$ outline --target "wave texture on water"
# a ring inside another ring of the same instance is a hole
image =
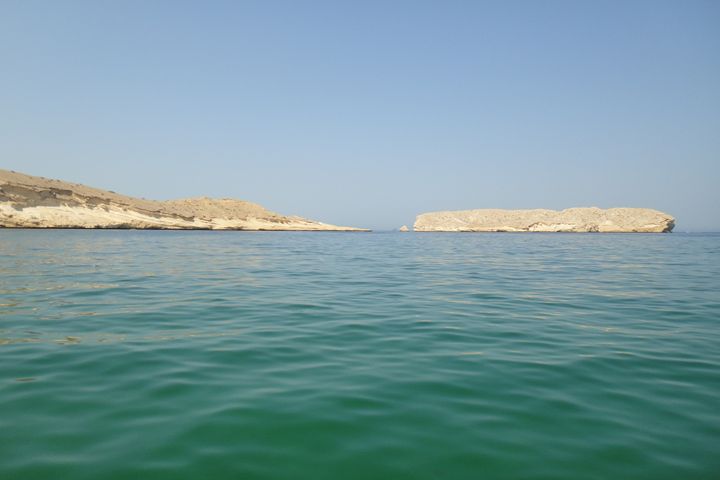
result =
[[[392,234],[6,230],[0,236],[0,478],[188,478],[439,479],[718,478],[720,474],[720,293],[720,235]]]

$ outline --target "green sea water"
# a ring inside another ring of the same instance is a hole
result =
[[[720,479],[720,234],[452,234],[1,230],[0,235],[0,479],[13,479]]]

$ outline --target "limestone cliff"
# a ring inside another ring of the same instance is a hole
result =
[[[35,228],[106,228],[249,230],[282,230],[353,231],[361,229],[331,225],[295,216],[285,216],[269,211],[257,204],[240,200],[200,198],[166,201],[157,201],[134,198],[78,184],[32,176],[0,169],[0,227]]]
[[[555,232],[669,232],[673,230],[675,220],[672,216],[656,210],[641,208],[619,208],[603,209],[593,207],[589,208],[571,208],[560,211],[540,209],[526,210],[478,209],[477,210],[449,211],[426,213],[417,216],[413,229],[418,232]]]

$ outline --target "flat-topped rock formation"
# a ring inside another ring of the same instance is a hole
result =
[[[417,216],[413,229],[418,232],[605,232],[612,233],[633,232],[656,233],[672,231],[675,219],[671,216],[656,210],[641,208],[619,208],[603,209],[591,207],[589,208],[571,208],[560,211],[542,209],[520,210],[482,209],[458,211],[446,211],[426,213]]]
[[[331,225],[295,216],[285,216],[272,212],[257,204],[240,200],[199,198],[165,201],[139,199],[64,181],[43,178],[0,169],[0,227],[31,228],[198,229],[223,230],[290,230],[313,231],[359,231],[363,229]]]

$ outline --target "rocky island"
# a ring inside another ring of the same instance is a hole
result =
[[[571,208],[560,211],[541,209],[519,210],[485,209],[454,211],[445,211],[426,213],[417,216],[413,229],[417,232],[596,232],[617,233],[632,232],[655,233],[671,232],[674,227],[675,218],[667,214],[656,210],[641,208],[617,208],[603,209],[592,207],[588,208]]]
[[[165,201],[139,199],[78,184],[32,176],[0,169],[0,227],[19,228],[92,228],[115,229],[194,229],[217,230],[283,230],[306,231],[364,231],[362,229],[332,225],[295,216],[285,216],[272,212],[257,204],[245,201],[230,199],[195,198]]]

